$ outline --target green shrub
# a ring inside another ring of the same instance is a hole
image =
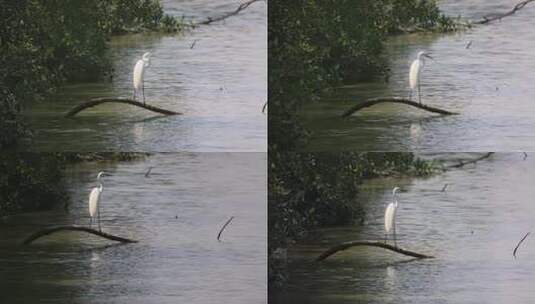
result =
[[[0,153],[0,216],[29,211],[35,211],[51,209],[55,206],[65,205],[67,201],[67,195],[64,186],[62,173],[63,163],[58,155],[54,154],[40,153],[14,153]]]

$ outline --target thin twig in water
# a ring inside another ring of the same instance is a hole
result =
[[[515,248],[514,247],[513,254],[513,255],[516,260],[516,253],[518,249],[521,244],[527,237],[530,233],[531,232],[527,232],[524,236],[519,242]]]
[[[198,40],[196,38],[191,45],[190,48],[191,49],[193,49],[195,45]]]
[[[233,220],[234,216],[231,216],[227,221],[222,227],[219,232],[217,236],[217,240],[220,241],[220,239],[221,235],[225,228],[229,225],[232,220]]]
[[[471,40],[466,44],[465,49],[469,49],[472,44],[473,41]]]
[[[268,102],[266,101],[263,106],[262,109],[262,113],[265,113],[265,111],[268,105]]]
[[[445,192],[448,186],[447,182],[443,187],[441,191],[441,192]]]
[[[149,167],[146,173],[145,172],[145,177],[148,178],[150,174],[153,167]]]
[[[525,160],[528,156],[529,155],[525,152],[523,152],[524,155],[523,160]]]

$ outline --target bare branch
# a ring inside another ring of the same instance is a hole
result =
[[[102,232],[88,227],[72,225],[73,226],[56,226],[43,229],[36,232],[31,235],[25,239],[22,243],[22,245],[27,245],[40,238],[44,236],[52,234],[56,232],[63,231],[80,231],[85,232],[99,236],[107,239],[124,243],[137,243],[136,240],[129,239],[117,236]]]
[[[225,228],[229,225],[232,220],[233,220],[234,216],[231,216],[227,221],[222,227],[219,232],[217,236],[217,240],[220,241],[220,239],[221,235]]]
[[[360,110],[380,103],[396,103],[409,105],[429,112],[436,113],[444,115],[455,115],[459,113],[457,113],[433,107],[410,100],[400,97],[381,97],[377,98],[373,98],[357,104],[353,106],[342,114],[341,117],[347,117]]]
[[[445,168],[460,168],[468,164],[472,164],[477,162],[488,158],[494,154],[494,152],[487,152],[489,153],[485,153],[484,155],[474,159],[466,161],[460,160],[459,159],[459,163],[454,165],[448,166]]]
[[[84,110],[104,103],[121,103],[128,104],[143,108],[150,111],[166,115],[181,115],[181,113],[168,110],[160,108],[147,104],[142,103],[131,99],[117,98],[97,98],[83,103],[73,108],[65,114],[65,117],[72,117]]]
[[[431,258],[435,258],[432,256],[423,254],[407,250],[387,244],[383,242],[373,241],[352,241],[348,242],[345,242],[330,248],[321,254],[315,261],[320,261],[324,260],[330,256],[340,251],[342,251],[352,247],[359,246],[369,246],[383,248],[403,255],[410,256],[416,258],[422,259]]]
[[[535,1],[535,0],[525,0],[515,5],[510,11],[503,13],[488,14],[481,19],[476,21],[472,22],[472,24],[487,24],[494,21],[500,20],[505,17],[510,16],[514,14],[525,6],[531,2]]]
[[[518,249],[521,244],[527,237],[530,233],[531,232],[527,232],[524,236],[518,243],[516,247],[514,248],[513,253],[514,258],[516,259],[516,253]]]
[[[210,24],[214,22],[220,21],[232,16],[236,15],[240,12],[248,7],[253,3],[261,1],[262,0],[250,0],[248,1],[243,3],[239,5],[239,7],[235,10],[231,12],[229,12],[217,17],[209,17],[205,20],[194,24],[193,26],[202,25],[206,25]]]

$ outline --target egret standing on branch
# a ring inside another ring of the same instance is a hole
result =
[[[99,182],[99,186],[92,189],[90,193],[89,200],[90,227],[91,227],[94,217],[97,216],[98,224],[99,231],[101,231],[100,216],[100,211],[99,207],[100,197],[102,193],[103,189],[103,184],[102,186],[101,178],[106,174],[103,172],[99,172],[97,176],[97,181]]]
[[[397,247],[396,236],[395,220],[397,208],[398,206],[398,202],[396,199],[396,193],[399,189],[399,187],[395,187],[392,192],[394,201],[389,204],[386,208],[385,213],[385,244],[387,241],[387,237],[388,233],[393,230],[394,242],[395,247]]]
[[[409,81],[411,91],[409,97],[410,100],[416,88],[418,89],[418,94],[419,102],[421,105],[420,82],[420,77],[421,72],[425,65],[425,61],[424,57],[428,58],[433,59],[428,53],[424,51],[420,51],[417,56],[417,59],[414,60],[410,66]]]
[[[147,51],[142,57],[142,59],[138,60],[134,67],[133,78],[134,93],[133,98],[135,101],[136,97],[136,92],[138,95],[140,90],[142,92],[143,102],[145,105],[144,88],[144,76],[145,68],[148,68],[150,65],[150,57],[151,53]]]

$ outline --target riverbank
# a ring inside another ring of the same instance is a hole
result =
[[[270,110],[269,121],[270,129],[269,136],[270,148],[280,151],[292,150],[306,143],[309,133],[299,121],[297,116],[303,105],[313,103],[318,100],[319,95],[346,81],[369,81],[389,73],[383,55],[386,37],[406,32],[410,27],[428,31],[446,32],[456,29],[455,21],[441,13],[434,1],[403,1],[393,0],[371,1],[347,1],[335,4],[318,2],[274,3],[270,4],[269,51],[269,96]]]
[[[42,100],[59,86],[65,83],[100,79],[109,74],[110,62],[107,56],[108,42],[111,36],[134,32],[148,31],[176,32],[182,30],[182,24],[175,18],[164,14],[162,7],[158,1],[130,1],[115,0],[105,1],[54,3],[47,1],[20,2],[6,3],[3,10],[5,18],[2,18],[0,30],[3,38],[0,48],[0,88],[3,92],[0,96],[0,129],[4,130],[0,136],[0,150],[16,145],[21,139],[30,134],[20,116],[21,108],[26,104]]]
[[[70,198],[66,190],[65,170],[69,166],[81,163],[116,162],[132,161],[142,159],[150,154],[144,153],[113,152],[95,153],[33,153],[5,152],[0,155],[0,217],[22,213],[51,210],[57,208],[68,210]]]
[[[413,177],[429,176],[438,172],[440,167],[433,160],[423,160],[416,157],[411,153],[294,153],[281,156],[270,155],[268,187],[268,199],[269,219],[268,223],[269,279],[269,288],[278,288],[284,285],[287,280],[285,254],[288,246],[306,237],[311,230],[323,227],[346,225],[361,221],[365,218],[366,211],[357,198],[360,192],[360,186],[364,181],[384,176]]]

